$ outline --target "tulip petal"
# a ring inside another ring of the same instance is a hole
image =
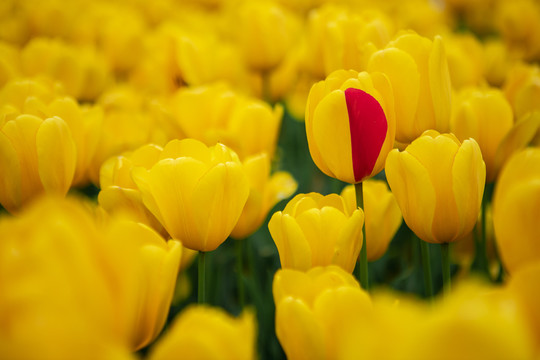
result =
[[[268,224],[269,231],[278,250],[281,266],[283,268],[291,268],[306,271],[311,267],[311,249],[300,227],[294,218],[288,215],[278,212],[273,215]]]
[[[176,159],[182,157],[188,157],[193,158],[201,162],[205,163],[209,163],[211,158],[211,154],[210,150],[206,145],[199,141],[194,139],[185,139],[181,140],[175,139],[166,144],[161,153],[159,159]]]
[[[36,145],[38,161],[38,170],[41,181],[45,190],[49,192],[56,192],[65,195],[69,189],[71,185],[75,171],[76,163],[76,147],[67,124],[60,117],[54,117],[45,120],[41,125],[36,135]]]
[[[280,201],[286,199],[292,195],[297,189],[298,185],[294,178],[287,172],[275,172],[270,178],[264,192],[263,199],[263,213],[266,214]]]
[[[451,95],[452,91],[451,87],[450,76],[442,39],[440,36],[436,36],[433,42],[432,49],[429,58],[429,83],[434,112],[435,122],[434,128],[441,132],[447,132],[451,113]]]
[[[365,246],[365,242],[363,241],[362,228],[364,224],[364,213],[361,209],[357,209],[353,213],[350,218],[346,219],[345,223],[334,229],[339,232],[339,235],[334,246],[334,250],[331,263],[340,265],[344,270],[352,273],[356,264],[362,246]]]
[[[21,168],[18,155],[15,149],[9,140],[1,130],[0,133],[0,172],[3,176],[0,176],[0,202],[4,208],[13,213],[21,205],[22,201],[21,186],[22,182],[21,175]]]

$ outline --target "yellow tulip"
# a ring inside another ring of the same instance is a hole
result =
[[[348,339],[348,335],[352,329],[360,324],[370,323],[371,302],[368,294],[362,290],[352,276],[338,267],[331,266],[324,268],[314,268],[305,273],[296,270],[284,269],[278,271],[274,278],[273,288],[276,311],[276,333],[288,359],[294,360],[303,359],[323,359],[342,358],[347,355],[344,351],[344,342]]]
[[[122,219],[112,219],[99,228],[83,204],[53,197],[41,200],[17,217],[4,219],[0,224],[3,240],[0,246],[0,312],[6,316],[0,327],[0,351],[4,354],[16,354],[25,358],[71,358],[75,352],[82,358],[130,358],[128,353],[148,345],[159,333],[165,322],[174,290],[181,253],[181,243],[174,240],[166,241],[148,227]]]
[[[268,155],[264,154],[251,157],[247,159],[243,162],[244,169],[250,184],[250,191],[248,199],[237,223],[231,233],[231,237],[235,239],[245,239],[256,231],[261,225],[266,218],[269,212],[278,202],[291,196],[297,190],[297,183],[288,172],[281,171],[270,175],[270,160]]]
[[[440,134],[433,130],[426,132],[401,152],[395,149],[388,156],[386,166],[386,176],[391,189],[396,198],[406,223],[420,239],[432,243],[446,243],[458,240],[471,232],[478,217],[485,183],[485,165],[482,159],[480,148],[474,139],[468,139],[462,143],[452,134]]]
[[[132,170],[132,177],[141,193],[144,204],[173,238],[181,240],[184,245],[192,250],[205,251],[212,251],[227,239],[237,222],[249,195],[249,183],[241,163],[234,152],[222,144],[208,147],[195,139],[171,140],[159,155],[158,161],[149,168],[137,167]]]
[[[364,208],[365,220],[365,227],[367,250],[367,260],[374,261],[383,256],[402,222],[401,212],[394,196],[389,190],[384,181],[370,179],[363,183]],[[354,186],[350,185],[343,189],[341,195],[345,200],[350,212],[357,207],[355,190]]]
[[[482,152],[482,156],[486,165],[486,177],[488,182],[493,182],[496,176],[495,159],[496,153],[504,138],[513,126],[513,114],[510,105],[500,90],[493,88],[482,89],[470,88],[462,91],[458,96],[454,105],[455,109],[452,117],[451,126],[452,133],[461,141],[471,138],[475,139],[478,143]]]
[[[495,189],[494,198],[493,217],[497,244],[502,262],[510,273],[514,272],[530,263],[540,261],[540,244],[537,237],[540,232],[540,223],[537,218],[540,211],[540,148],[534,147],[517,152],[506,164],[502,170]]]
[[[480,41],[472,34],[467,33],[465,34],[452,34],[445,37],[445,47],[451,83],[454,89],[461,89],[467,86],[476,86],[481,84],[483,80],[485,58],[484,55],[484,50]]]
[[[18,48],[12,45],[0,41],[0,87],[2,87],[9,81],[15,78],[20,76],[20,53]]]
[[[327,196],[315,193],[297,195],[289,202],[283,211],[276,212],[270,220],[268,226],[279,253],[282,268],[290,268],[304,271],[316,266],[338,265],[348,272],[353,272],[362,244],[362,229],[364,217],[363,211],[358,208],[351,212],[343,198],[335,193]]]
[[[13,213],[44,192],[65,195],[71,186],[75,170],[76,160],[76,149],[70,129],[64,120],[58,117],[53,117],[45,119],[31,115],[20,115],[15,118],[0,124],[0,179],[0,202],[4,208]]]
[[[283,106],[277,105],[273,108],[261,100],[241,95],[231,90],[227,85],[221,83],[212,85],[181,89],[172,97],[170,107],[172,113],[183,132],[187,137],[196,139],[208,145],[212,145],[218,142],[222,143],[234,150],[239,156],[243,160],[249,156],[265,152],[270,156],[274,154],[283,113]]]
[[[311,156],[318,168],[327,175],[352,184],[360,182],[378,173],[383,169],[386,156],[393,146],[395,129],[394,104],[391,84],[384,74],[340,70],[332,73],[323,81],[316,83],[311,89],[308,97],[305,120],[308,143]]]
[[[202,305],[192,305],[178,315],[168,332],[153,347],[149,356],[149,360],[160,360],[177,359],[180,354],[182,358],[188,359],[215,360],[251,360],[256,358],[256,325],[254,316],[252,312],[246,310],[239,318],[234,318],[221,309]]]
[[[513,108],[516,118],[520,118],[530,112],[536,111],[540,111],[540,105],[538,101],[540,94],[540,69],[539,65],[517,64],[510,70],[503,88],[506,96]]]
[[[373,54],[368,64],[368,72],[376,71],[384,73],[391,83],[395,101],[396,133],[396,141],[403,143],[409,143],[422,134],[425,130],[434,129],[441,132],[448,132],[451,109],[451,86],[449,72],[443,43],[441,37],[437,36],[433,41],[413,33],[405,33],[389,43],[387,47]]]

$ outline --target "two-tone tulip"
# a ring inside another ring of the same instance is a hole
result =
[[[461,143],[453,134],[441,134],[431,129],[414,141],[402,152],[396,149],[389,153],[386,164],[386,176],[391,189],[396,198],[406,223],[420,239],[432,243],[447,243],[458,240],[471,232],[478,218],[485,182],[485,167],[479,145],[474,139],[468,139]]]
[[[394,110],[394,101],[391,84],[385,74],[338,70],[329,75],[325,80],[317,83],[311,88],[308,98],[305,120],[307,138],[311,157],[321,171],[330,176],[351,184],[359,183],[383,170],[387,154],[393,147],[395,127]]]
[[[362,244],[362,229],[364,217],[363,210],[358,208],[350,212],[344,199],[335,193],[325,196],[315,193],[297,195],[288,203],[283,211],[276,212],[269,221],[268,226],[279,253],[282,268],[290,268],[304,271],[316,266],[338,265],[349,272],[353,272]]]

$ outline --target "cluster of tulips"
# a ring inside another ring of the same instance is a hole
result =
[[[540,8],[536,0],[355,1],[351,0],[115,0],[6,0],[0,6],[0,359],[275,359],[537,359],[540,354]]]

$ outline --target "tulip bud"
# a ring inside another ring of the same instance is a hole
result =
[[[449,128],[451,105],[451,85],[447,62],[442,39],[438,36],[432,41],[413,33],[408,33],[400,36],[389,44],[386,48],[373,54],[367,67],[368,71],[378,71],[384,73],[391,83],[395,101],[396,133],[396,141],[403,143],[409,143],[422,134],[425,130],[434,129],[441,132],[447,132]]]
[[[320,170],[327,175],[352,184],[360,182],[378,173],[383,169],[386,156],[393,146],[395,126],[392,88],[387,77],[379,73],[368,74],[342,70],[331,73],[325,80],[315,84],[310,91],[306,108],[306,133],[311,157]]]
[[[365,219],[365,227],[367,250],[367,260],[374,261],[383,256],[402,222],[401,212],[394,196],[389,190],[384,181],[370,179],[363,183],[363,192]],[[349,185],[343,189],[341,195],[345,200],[350,211],[353,211],[357,206],[356,201],[355,186]]]
[[[386,176],[391,189],[396,198],[406,223],[420,239],[432,243],[446,243],[458,240],[472,231],[478,217],[485,183],[485,166],[479,146],[474,139],[468,139],[462,143],[452,134],[440,134],[432,129],[426,132],[419,138],[414,141],[403,151],[393,150],[388,156],[386,166]]]
[[[506,164],[502,170],[495,189],[493,215],[496,239],[501,259],[507,270],[511,273],[527,265],[540,260],[540,243],[537,238],[540,233],[540,224],[538,214],[540,214],[540,148],[535,147],[523,150],[513,156]]]
[[[362,228],[364,217],[363,211],[359,209],[350,212],[344,200],[341,196],[334,194],[326,196],[316,193],[297,195],[290,201],[282,212],[276,212],[269,221],[268,227],[278,250],[282,267],[296,269],[304,271],[316,266],[338,265],[349,272],[353,272],[362,244]]]
[[[160,222],[173,238],[181,240],[184,245],[192,250],[205,251],[214,250],[227,239],[236,224],[249,195],[249,184],[241,163],[234,152],[220,143],[210,148],[199,141],[191,139],[170,141],[163,149],[157,161],[151,168],[137,167],[132,170],[133,179],[141,193],[143,202],[148,209]]]

